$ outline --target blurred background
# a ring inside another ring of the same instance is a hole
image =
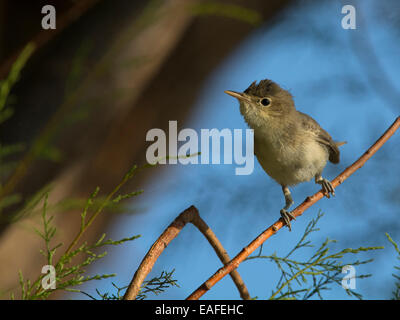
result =
[[[36,278],[45,262],[39,251],[44,245],[32,228],[41,228],[39,211],[14,217],[38,190],[49,190],[49,199],[57,228],[57,240],[68,244],[79,229],[81,211],[85,201],[98,185],[103,196],[112,191],[132,165],[146,164],[146,133],[154,127],[168,131],[168,121],[177,120],[179,129],[247,129],[236,100],[224,94],[224,90],[244,91],[254,80],[271,79],[293,94],[297,109],[310,115],[338,141],[348,141],[341,149],[341,164],[328,164],[323,175],[331,180],[373,144],[400,113],[400,48],[399,44],[400,8],[396,0],[375,1],[247,0],[205,1],[185,0],[109,1],[105,0],[55,1],[1,0],[0,5],[0,79],[6,79],[15,60],[29,42],[36,47],[5,103],[14,113],[0,124],[0,147],[18,145],[18,151],[0,162],[1,197],[14,195],[6,206],[0,207],[0,290],[2,300],[9,298],[10,291],[18,292],[18,270],[22,271],[25,278]],[[141,234],[139,239],[109,249],[108,255],[87,269],[88,274],[117,273],[116,277],[88,283],[79,288],[95,297],[95,290],[113,292],[112,282],[122,287],[128,284],[150,246],[177,215],[194,204],[232,257],[277,219],[284,202],[280,187],[265,174],[256,160],[252,175],[235,176],[235,165],[161,165],[141,171],[122,190],[126,192],[143,189],[144,193],[126,202],[122,210],[101,213],[83,239],[95,242],[104,231],[112,240]],[[372,277],[357,280],[357,291],[367,299],[390,299],[395,288],[394,278],[396,255],[384,233],[388,232],[395,241],[400,242],[400,171],[399,136],[398,132],[367,164],[336,190],[336,197],[320,201],[294,222],[292,233],[285,229],[264,243],[263,254],[286,255],[298,241],[308,223],[320,211],[324,213],[312,238],[316,245],[328,238],[337,240],[332,250],[383,245],[386,249],[359,254],[359,259],[375,259],[371,263],[356,267],[357,274],[371,273]],[[161,255],[148,278],[173,269],[179,285],[151,299],[184,299],[222,265],[203,236],[189,224]],[[238,269],[252,296],[264,300],[273,291],[280,274],[275,265],[266,260],[257,259],[242,263]],[[205,295],[204,299],[240,299],[231,278],[226,277]],[[43,30],[41,7],[51,3],[57,10],[57,30]],[[320,189],[312,181],[291,189],[295,205]],[[356,29],[342,29],[342,6],[350,4],[356,8]],[[337,284],[323,294],[325,299],[348,299],[345,290]],[[88,299],[85,295],[77,293],[57,293],[53,298]],[[304,248],[296,258],[308,257],[316,248]]]

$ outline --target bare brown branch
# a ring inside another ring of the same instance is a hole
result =
[[[281,218],[262,233],[239,253],[239,254],[223,267],[221,268],[215,273],[187,298],[189,300],[197,300],[225,276],[237,268],[241,262],[242,262],[263,243],[285,225]],[[332,185],[336,187],[343,183],[343,182],[357,170],[361,168],[382,146],[395,132],[400,126],[400,116],[395,121],[377,141],[356,161],[352,165],[347,168],[332,181]],[[299,217],[306,210],[318,201],[323,198],[324,194],[321,190],[309,198],[308,196],[302,204],[301,204],[291,212],[294,217]]]
[[[180,214],[166,229],[152,246],[142,261],[133,278],[124,296],[124,300],[134,300],[139,292],[143,282],[152,269],[158,258],[171,241],[175,238],[187,223],[189,222],[196,226],[206,238],[214,249],[220,259],[224,265],[230,261],[231,259],[214,233],[199,215],[197,208],[191,206]],[[250,295],[246,287],[237,270],[232,270],[231,276],[240,293],[242,299],[250,299]]]

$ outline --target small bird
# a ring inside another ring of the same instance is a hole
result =
[[[328,160],[336,165],[340,160],[340,152],[338,147],[346,143],[333,141],[330,135],[311,117],[301,112],[296,110],[292,95],[273,81],[266,79],[258,82],[254,81],[243,93],[227,90],[226,93],[238,99],[240,103],[240,111],[246,122],[254,131],[254,152],[261,166],[269,176],[281,185],[285,200],[285,205],[280,211],[281,217],[291,231],[291,225],[290,220],[296,218],[287,210],[294,204],[289,188],[302,182],[309,181],[314,178],[316,183],[321,185],[324,193],[328,198],[335,195],[335,191],[330,181],[322,177],[322,172]]]

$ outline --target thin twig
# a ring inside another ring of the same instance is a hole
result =
[[[189,300],[197,300],[225,276],[237,268],[241,262],[242,262],[262,244],[286,224],[280,219],[263,232],[228,263],[226,264],[215,273],[187,298]],[[382,146],[395,132],[400,126],[400,116],[395,121],[377,141],[355,162],[347,168],[332,181],[332,185],[336,187],[343,183],[345,180],[357,170],[361,168]],[[318,201],[323,198],[324,194],[321,190],[311,197],[307,197],[304,202],[292,211],[292,215],[296,218],[302,215],[302,213]]]
[[[115,194],[130,180],[137,169],[137,167],[133,166],[129,172],[124,177],[121,182],[117,185],[112,192],[108,194],[104,201],[103,201],[99,207],[88,220],[87,222],[83,220],[82,221],[80,230],[76,236],[72,241],[65,252],[65,254],[67,254],[71,252],[74,247],[79,241],[83,235],[97,217],[110,202]]]
[[[189,222],[196,226],[209,242],[224,265],[228,263],[231,259],[214,233],[199,215],[197,208],[191,206],[180,214],[167,228],[156,241],[152,246],[142,261],[133,278],[124,296],[124,300],[134,300],[139,292],[142,284],[146,277],[150,272],[157,259],[168,245],[179,233],[188,222]],[[244,283],[237,270],[233,270],[230,274],[242,298],[246,300],[250,299],[250,295]]]

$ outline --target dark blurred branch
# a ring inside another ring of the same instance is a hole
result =
[[[38,50],[42,47],[72,23],[80,17],[98,2],[100,0],[79,0],[81,1],[76,1],[74,5],[67,11],[57,19],[57,28],[54,30],[43,30],[34,36],[29,42],[33,43]],[[6,60],[0,67],[0,79],[3,79],[8,73],[14,61],[16,60],[23,48],[22,48]]]
[[[239,265],[243,261],[269,238],[286,224],[280,219],[269,227],[247,246],[234,258],[222,268],[221,268],[187,298],[189,300],[197,300],[202,296],[226,275],[236,269]],[[337,187],[341,184],[357,170],[361,168],[383,145],[395,132],[400,126],[400,116],[395,121],[379,139],[355,162],[347,168],[332,181],[332,186]],[[311,197],[307,197],[304,202],[292,211],[292,215],[296,218],[302,215],[302,213],[324,197],[324,192],[321,190]]]
[[[193,205],[180,214],[168,227],[152,246],[142,261],[133,278],[124,296],[124,300],[134,300],[140,291],[142,283],[150,272],[156,261],[161,254],[171,241],[175,238],[188,222],[191,223],[198,228],[200,232],[204,235],[214,249],[223,264],[227,264],[231,259],[216,236],[200,216],[197,209]],[[250,295],[244,283],[237,270],[232,270],[230,274],[235,284],[239,291],[242,298],[246,300],[250,299]]]

